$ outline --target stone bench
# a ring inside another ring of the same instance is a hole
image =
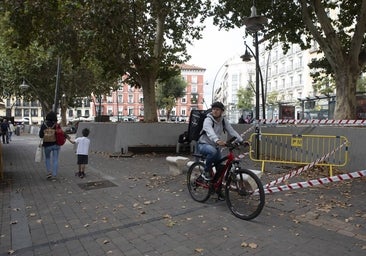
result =
[[[169,169],[170,174],[171,174],[174,176],[179,175],[183,173],[183,169],[187,164],[189,162],[189,158],[180,156],[169,156],[165,158],[168,163]]]

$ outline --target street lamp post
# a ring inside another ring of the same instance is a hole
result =
[[[255,91],[256,99],[256,105],[255,118],[259,120],[259,92],[257,93],[259,89],[259,83],[258,74],[259,74],[261,85],[262,105],[262,117],[264,118],[266,117],[265,104],[265,95],[263,77],[261,69],[259,65],[258,55],[258,47],[256,47],[256,55],[253,51],[245,42],[246,49],[245,53],[241,57],[241,58],[244,62],[248,62],[250,61],[252,57],[254,57],[256,62],[256,93]],[[250,53],[248,51],[249,49]]]
[[[266,17],[262,16],[258,16],[257,13],[256,8],[253,0],[253,5],[251,8],[251,16],[243,19],[244,20],[244,24],[249,33],[250,33],[254,34],[255,54],[256,67],[256,90],[255,94],[256,98],[256,103],[255,116],[257,123],[259,119],[259,76],[260,72],[259,61],[258,36],[258,31],[262,30],[267,22],[268,21]],[[259,159],[260,155],[260,147],[259,149],[260,143],[259,144],[260,138],[260,134],[259,123],[256,127],[256,145],[255,149],[256,149],[255,155],[256,153],[256,158]],[[263,83],[262,81],[262,85],[263,87]],[[265,116],[262,117],[265,118]]]
[[[58,57],[57,66],[56,84],[55,88],[54,103],[53,110],[56,114],[57,112],[58,106],[58,102],[59,86],[60,80],[61,64],[61,59],[62,58]]]
[[[30,83],[28,82],[27,84],[24,77],[23,80],[23,81],[21,85],[19,86],[21,90],[26,90],[30,87],[31,87]],[[32,123],[31,108],[31,104],[33,103],[29,102],[28,117],[29,119],[28,123],[29,121],[29,125],[33,124]],[[24,98],[23,99],[24,101]]]
[[[259,77],[261,74],[261,72],[259,64],[259,50],[258,35],[258,31],[262,30],[267,22],[267,18],[263,16],[258,16],[257,14],[256,7],[253,5],[251,8],[251,16],[243,19],[244,20],[244,24],[249,32],[253,34],[254,35],[254,39],[255,53],[252,52],[250,48],[246,46],[252,53],[255,59],[256,63],[256,90],[255,94],[256,98],[256,103],[255,116],[256,120],[259,120]],[[248,55],[246,50],[246,54],[243,55],[242,58],[244,61],[248,60]],[[265,113],[263,113],[263,118],[265,118]],[[262,89],[263,87],[263,78],[262,80]],[[263,94],[263,90],[262,92],[262,96]],[[244,58],[247,57],[246,59]]]

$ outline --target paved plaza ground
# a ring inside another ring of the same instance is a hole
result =
[[[23,135],[14,137],[10,144],[3,144],[4,176],[0,190],[0,256],[11,255],[55,255],[59,256],[110,255],[142,256],[208,255],[212,256],[239,255],[323,255],[366,255],[366,178],[361,178],[315,187],[293,190],[266,195],[266,204],[260,216],[251,221],[240,220],[231,214],[225,203],[214,198],[203,204],[192,200],[186,186],[185,175],[170,176],[164,155],[151,154],[128,157],[113,158],[100,152],[92,152],[85,179],[78,178],[74,174],[77,169],[73,146],[68,142],[61,148],[59,174],[56,180],[46,180],[44,163],[34,163],[34,153],[39,140],[35,135]],[[269,167],[263,179],[272,172]],[[313,176],[318,174],[312,173],[308,176]]]

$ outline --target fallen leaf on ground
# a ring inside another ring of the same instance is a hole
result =
[[[205,250],[201,248],[200,248],[196,248],[195,251],[197,253],[201,253]]]
[[[249,243],[249,244],[245,242],[242,242],[241,247],[248,247],[252,249],[255,249],[259,246],[255,243]]]

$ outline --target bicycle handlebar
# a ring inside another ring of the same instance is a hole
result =
[[[229,150],[232,150],[240,146],[241,145],[248,146],[251,144],[247,141],[244,141],[240,143],[239,142],[235,142],[235,143],[233,142],[237,139],[236,137],[232,137],[231,139],[227,141],[225,146],[229,148]]]

